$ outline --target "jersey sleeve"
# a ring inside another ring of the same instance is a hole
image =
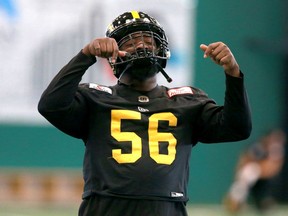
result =
[[[226,88],[224,106],[217,106],[213,101],[209,100],[204,100],[203,105],[203,109],[200,116],[199,123],[199,134],[198,141],[205,143],[229,142],[233,141],[237,141],[245,139],[249,137],[252,129],[251,117],[251,113],[248,100],[247,94],[244,85],[244,78],[242,73],[242,77],[238,78],[226,75]]]
[[[66,65],[62,68],[58,74],[56,75],[47,88],[43,93],[38,104],[38,110],[49,122],[62,131],[74,137],[79,138],[85,138],[84,130],[85,132],[86,122],[87,108],[85,99],[82,95],[79,90],[79,84],[85,72],[90,66],[96,62],[96,58],[89,57],[84,54],[80,52]]]

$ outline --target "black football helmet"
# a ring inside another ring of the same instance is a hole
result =
[[[130,12],[126,12],[117,17],[108,27],[106,32],[106,36],[115,39],[119,47],[125,43],[133,38],[135,34],[142,35],[142,40],[144,36],[151,37],[155,43],[155,49],[145,49],[137,50],[135,46],[135,52],[129,53],[124,57],[118,57],[115,63],[112,62],[110,58],[108,59],[109,63],[113,70],[114,74],[119,80],[123,73],[134,67],[143,68],[152,68],[151,71],[147,70],[144,72],[136,72],[139,74],[133,74],[140,79],[149,77],[160,71],[166,78],[170,82],[173,80],[167,75],[163,69],[166,67],[167,61],[170,57],[170,51],[168,47],[168,40],[166,36],[165,32],[157,20],[145,13],[136,11],[132,11]]]

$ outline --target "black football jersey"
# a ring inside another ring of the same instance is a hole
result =
[[[39,111],[44,116],[54,125],[65,133],[83,140],[85,144],[85,152],[83,170],[85,183],[83,197],[87,197],[94,193],[101,195],[143,199],[151,199],[177,201],[188,201],[187,188],[189,173],[189,163],[192,146],[199,141],[206,143],[233,141],[244,139],[249,133],[250,127],[250,113],[242,78],[227,77],[227,88],[225,100],[225,106],[219,106],[202,91],[196,88],[187,86],[176,88],[168,88],[164,86],[159,86],[148,92],[142,92],[136,91],[126,85],[120,83],[114,86],[105,86],[91,83],[78,85],[86,69],[95,62],[80,52],[79,54],[66,65],[54,79],[43,94],[39,103]]]

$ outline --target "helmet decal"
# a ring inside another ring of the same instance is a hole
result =
[[[131,13],[134,19],[140,18],[140,16],[138,12],[136,11],[131,11]]]

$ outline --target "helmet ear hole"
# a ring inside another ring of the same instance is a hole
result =
[[[108,27],[106,31],[106,36],[109,37],[114,38],[118,44],[119,48],[122,42],[128,39],[133,33],[138,32],[142,34],[149,35],[154,38],[158,50],[152,53],[154,54],[145,56],[145,58],[152,58],[151,61],[156,61],[164,68],[166,67],[167,61],[170,57],[170,51],[168,47],[168,39],[166,36],[165,32],[157,20],[145,13],[134,11],[126,12],[117,17]],[[119,78],[124,69],[126,68],[127,64],[139,58],[135,55],[129,58],[117,58],[116,63],[109,62],[113,70],[115,77]]]

